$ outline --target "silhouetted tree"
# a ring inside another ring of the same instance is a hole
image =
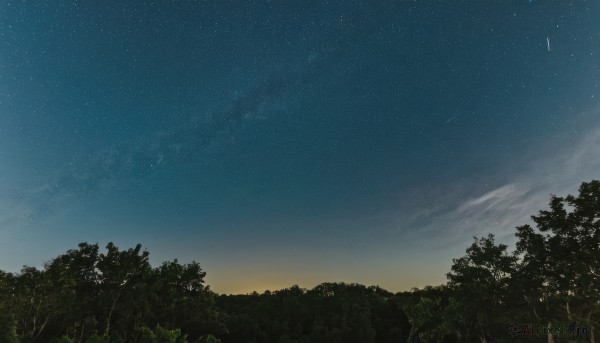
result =
[[[512,272],[516,269],[517,258],[507,251],[507,246],[503,244],[495,245],[494,236],[492,234],[479,239],[475,238],[475,242],[467,249],[467,255],[454,260],[451,270],[447,275],[454,300],[453,304],[461,315],[453,324],[461,327],[461,335],[467,340],[477,338],[483,342],[492,342],[497,337],[505,334],[510,319],[504,316],[508,299],[507,289]]]
[[[493,235],[476,239],[466,250],[466,255],[453,261],[447,284],[393,294],[375,286],[340,283],[323,283],[309,290],[295,286],[277,291],[242,295],[217,295],[203,282],[206,274],[196,262],[181,264],[176,259],[152,268],[149,262],[149,254],[139,245],[123,251],[110,242],[102,253],[97,244],[81,243],[78,247],[47,262],[42,269],[26,266],[18,273],[0,272],[0,343],[45,343],[186,342],[203,343],[207,342],[314,343],[463,342],[530,342],[532,337],[509,336],[508,327],[511,323],[538,323],[551,328],[564,323],[574,323],[589,328],[588,336],[568,336],[568,342],[594,341],[600,318],[600,180],[581,184],[578,196],[551,197],[550,206],[532,217],[537,227],[526,225],[517,227],[517,249],[511,253],[506,245],[496,243]],[[565,337],[546,335],[547,342],[563,342]]]

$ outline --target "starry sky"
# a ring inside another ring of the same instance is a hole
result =
[[[193,1],[64,1],[0,0],[0,269],[17,272],[24,264],[37,266],[84,241],[104,245],[111,240],[123,249],[143,243],[155,265],[167,260],[198,261],[207,273],[206,282],[218,293],[241,293],[299,285],[307,288],[326,281],[358,282],[397,291],[443,283],[454,258],[462,256],[474,237],[493,232],[501,243],[514,244],[514,227],[529,222],[529,216],[546,207],[550,194],[575,193],[580,182],[600,178],[600,1],[514,1],[346,1]]]

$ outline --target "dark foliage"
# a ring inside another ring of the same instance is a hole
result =
[[[506,245],[496,244],[494,235],[475,239],[462,258],[454,259],[447,285],[394,294],[375,286],[340,283],[323,283],[309,290],[295,286],[277,291],[242,295],[217,295],[204,284],[205,273],[198,263],[181,264],[176,259],[153,268],[149,263],[148,254],[140,245],[123,251],[110,242],[103,253],[96,244],[83,243],[46,263],[43,269],[25,266],[19,274],[0,272],[0,342],[12,343],[57,342],[67,343],[120,342],[159,342],[172,343],[195,342],[335,343],[440,342],[593,342],[600,319],[600,180],[581,184],[578,196],[552,197],[549,210],[540,211],[533,219],[538,228],[527,225],[517,227],[517,249],[511,253]],[[558,334],[516,335],[508,328],[513,324],[537,324],[539,328],[554,328],[573,323],[587,331],[579,335]]]

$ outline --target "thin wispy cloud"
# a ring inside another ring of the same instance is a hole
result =
[[[524,190],[520,189],[514,184],[508,184],[493,190],[478,197],[467,201],[457,209],[457,212],[467,214],[475,212],[485,211],[500,207],[508,208],[515,205],[516,202],[523,196]]]
[[[596,125],[573,140],[573,144],[564,146],[561,150],[539,154],[524,165],[520,165],[518,171],[508,175],[489,175],[490,183],[494,180],[505,180],[505,183],[491,189],[467,191],[472,195],[465,197],[450,197],[446,200],[454,204],[444,206],[438,205],[436,210],[419,211],[402,225],[424,234],[427,241],[434,241],[436,246],[446,248],[462,247],[473,236],[480,236],[492,233],[505,243],[514,243],[515,227],[532,222],[530,217],[548,206],[549,199],[551,194],[562,196],[576,193],[581,182],[600,178],[600,125]],[[594,109],[599,113],[600,109]]]

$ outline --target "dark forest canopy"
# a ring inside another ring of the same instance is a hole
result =
[[[97,244],[83,243],[46,263],[43,269],[25,266],[20,273],[0,272],[0,342],[274,342],[530,342],[594,342],[600,314],[600,180],[581,184],[578,196],[551,197],[549,208],[532,217],[536,227],[525,225],[516,228],[516,250],[510,252],[507,245],[496,243],[492,235],[475,239],[463,257],[454,260],[446,285],[393,294],[379,287],[340,283],[324,283],[309,290],[295,286],[277,291],[242,295],[218,295],[204,283],[205,273],[197,262],[183,264],[176,260],[154,267],[150,265],[147,252],[140,245],[123,251],[110,242],[102,252]],[[522,324],[532,324],[538,335],[523,335],[530,329]],[[578,330],[570,331],[571,322]]]

